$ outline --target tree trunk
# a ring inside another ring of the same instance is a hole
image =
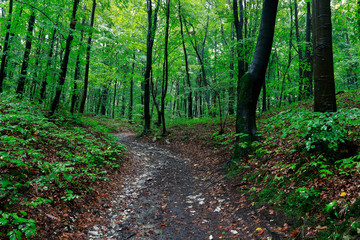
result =
[[[112,118],[114,119],[115,117],[116,103],[117,87],[117,82],[115,79],[114,86],[114,90],[113,101],[113,105],[112,103],[113,107],[111,108],[113,108],[112,113]]]
[[[162,86],[161,107],[162,128],[162,134],[163,136],[167,135],[166,125],[165,118],[165,98],[167,93],[168,85],[168,70],[169,66],[168,59],[168,52],[169,26],[170,10],[170,6],[171,0],[166,0],[166,20],[165,35],[165,39],[164,60],[163,79]]]
[[[86,64],[85,68],[84,83],[84,87],[83,91],[82,98],[79,110],[80,113],[84,113],[85,105],[87,96],[88,86],[89,71],[90,65],[91,44],[92,40],[93,28],[95,19],[96,1],[97,0],[93,0],[93,4],[92,9],[90,26],[91,30],[89,34],[89,36],[87,44]]]
[[[190,79],[189,67],[187,51],[185,43],[185,41],[183,29],[183,25],[181,7],[180,0],[179,1],[178,5],[179,7],[179,11],[180,29],[182,39],[182,43],[183,47],[185,64],[186,76],[186,80],[188,87],[188,91],[189,91],[187,99],[189,100],[187,102],[188,104],[187,114],[188,118],[192,119],[193,117],[193,108],[192,89]]]
[[[61,67],[61,71],[59,79],[59,85],[56,89],[56,93],[53,101],[51,107],[50,111],[48,116],[51,117],[55,112],[59,104],[63,86],[66,78],[68,63],[71,49],[71,45],[73,38],[73,31],[75,30],[76,22],[76,14],[79,3],[80,0],[74,0],[72,15],[71,21],[70,24],[70,31],[68,37],[66,41],[66,45],[65,52]]]
[[[132,123],[133,119],[133,100],[134,84],[134,78],[135,62],[136,58],[135,51],[134,49],[133,57],[134,61],[132,65],[132,70],[130,86],[130,91],[129,108],[129,122]]]
[[[8,20],[7,29],[4,42],[2,60],[1,58],[0,75],[0,93],[4,92],[3,91],[3,82],[5,78],[5,75],[6,59],[8,55],[9,45],[10,36],[10,32],[12,16],[13,4],[13,0],[10,0],[9,3],[9,13]]]
[[[47,80],[49,69],[51,65],[53,55],[54,51],[54,47],[56,34],[56,29],[54,29],[50,46],[46,68],[45,74],[44,74],[41,88],[40,93],[40,98],[39,103],[41,103],[43,102],[45,98],[45,94],[47,85]]]
[[[27,75],[27,71],[29,60],[31,50],[32,42],[32,37],[35,21],[35,15],[34,11],[33,11],[29,19],[28,24],[28,29],[26,39],[26,43],[24,55],[21,70],[19,79],[16,91],[16,95],[17,94],[22,97],[24,92],[25,83]]]
[[[235,113],[234,104],[235,106],[235,93],[233,80],[234,76],[234,54],[235,50],[233,46],[234,46],[234,42],[235,38],[234,34],[234,23],[232,23],[231,26],[231,44],[230,55],[231,53],[230,60],[230,64],[229,69],[230,67],[230,72],[229,76],[230,78],[229,97],[229,104],[228,109],[229,115],[234,115]]]
[[[313,0],[313,31],[314,73],[314,112],[337,112],[335,89],[333,60],[332,41],[332,32],[331,15],[330,0]]]
[[[310,97],[313,93],[313,79],[312,81],[313,75],[313,64],[311,52],[311,30],[312,26],[311,21],[312,23],[311,16],[311,3],[307,1],[307,5],[306,26],[306,38],[305,59],[305,64],[304,77],[305,81],[304,90],[306,97]]]
[[[103,90],[100,96],[100,114],[104,116],[106,115],[107,102],[108,96],[109,87],[110,83],[106,85],[103,85]]]
[[[239,89],[236,123],[236,131],[237,135],[233,159],[237,160],[244,154],[244,150],[240,146],[241,141],[251,141],[257,138],[256,135],[257,131],[256,122],[256,108],[259,95],[265,79],[266,70],[268,64],[272,46],[274,33],[276,16],[277,12],[278,0],[263,0],[263,6],[260,29],[253,59],[248,72],[243,76],[240,82]],[[240,135],[244,133],[244,137]]]
[[[160,0],[157,1],[157,3],[154,14],[154,18],[152,15],[152,2],[151,0],[147,0],[148,25],[147,42],[146,67],[144,85],[144,128],[143,135],[147,134],[151,127],[150,103],[150,80],[152,68],[152,53],[155,36],[157,24],[157,16],[160,4]]]
[[[295,17],[294,21],[295,25],[295,29],[296,39],[298,47],[299,68],[299,88],[298,99],[301,100],[305,98],[304,83],[304,70],[305,68],[303,60],[303,52],[302,45],[300,37],[299,25],[298,16],[298,5],[297,0],[294,0],[294,11]]]

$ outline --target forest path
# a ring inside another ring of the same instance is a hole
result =
[[[193,163],[189,160],[168,150],[150,144],[137,141],[134,134],[128,133],[117,134],[119,141],[127,146],[132,157],[132,167],[122,183],[122,191],[117,193],[117,197],[111,200],[111,206],[105,215],[101,216],[109,224],[94,226],[93,230],[88,232],[87,239],[151,239],[155,240],[170,239],[178,240],[192,239],[196,240],[207,239],[268,239],[264,233],[256,234],[255,228],[259,226],[260,221],[257,216],[257,211],[235,208],[225,192],[221,194],[211,192],[211,181],[208,175],[203,171],[196,170]]]

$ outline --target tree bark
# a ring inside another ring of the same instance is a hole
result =
[[[71,21],[70,24],[70,31],[68,37],[66,41],[66,45],[65,52],[61,67],[61,71],[59,79],[59,85],[56,89],[55,97],[54,97],[49,114],[48,116],[51,117],[55,112],[59,104],[63,86],[66,78],[67,70],[69,59],[71,49],[71,45],[73,38],[73,31],[75,30],[76,22],[76,14],[79,3],[80,0],[74,0],[72,15]]]
[[[28,24],[28,29],[26,39],[26,43],[24,55],[21,70],[19,79],[16,91],[16,95],[17,94],[21,97],[23,96],[26,78],[27,76],[27,71],[31,50],[33,33],[35,21],[35,15],[34,11],[33,11],[29,19]]]
[[[147,40],[146,69],[145,73],[144,88],[144,129],[142,135],[146,135],[151,128],[150,102],[150,80],[152,68],[152,53],[155,36],[157,24],[157,16],[160,4],[160,0],[157,1],[157,3],[154,14],[154,18],[152,12],[152,2],[151,0],[147,0],[148,27]]]
[[[337,112],[335,89],[333,60],[332,41],[332,32],[331,15],[330,0],[313,0],[313,31],[314,73],[314,112]]]
[[[130,91],[129,108],[129,122],[132,123],[133,119],[133,105],[134,101],[133,100],[134,84],[134,78],[135,62],[136,58],[135,51],[134,49],[133,57],[132,70],[130,85]]]
[[[169,66],[168,59],[168,51],[169,31],[169,26],[170,10],[170,6],[171,0],[166,0],[166,18],[165,37],[164,60],[163,79],[162,86],[161,107],[162,128],[162,135],[164,136],[168,134],[166,129],[165,114],[165,98],[167,93],[168,85],[168,70]]]
[[[3,53],[1,61],[0,72],[0,93],[4,92],[3,91],[3,82],[5,78],[5,75],[6,59],[8,55],[10,35],[10,31],[12,18],[13,2],[13,0],[10,0],[9,3],[9,11],[8,22],[6,30],[5,41],[4,39]]]
[[[313,95],[313,64],[311,52],[311,32],[312,26],[311,21],[312,23],[311,14],[311,3],[307,1],[307,5],[306,26],[306,37],[305,58],[306,66],[304,72],[304,76],[305,82],[304,89],[306,97],[309,97]]]
[[[256,122],[256,109],[257,103],[261,89],[265,80],[266,69],[268,64],[272,46],[277,12],[278,0],[263,0],[263,6],[260,29],[253,59],[248,72],[240,80],[236,122],[236,131],[237,135],[233,159],[238,160],[244,154],[244,150],[240,146],[241,141],[251,141],[257,138],[256,135],[257,131]]]
[[[87,96],[88,86],[89,71],[90,65],[90,61],[91,47],[93,30],[95,18],[96,2],[96,0],[93,0],[93,4],[92,9],[90,26],[91,30],[89,34],[88,40],[87,43],[87,48],[85,72],[84,79],[84,87],[83,91],[82,98],[79,110],[80,113],[84,113],[85,105]]]
[[[305,95],[304,85],[305,81],[304,76],[304,69],[306,66],[305,64],[304,66],[302,43],[301,43],[299,27],[298,12],[298,5],[297,0],[294,0],[294,12],[295,16],[294,20],[295,26],[295,31],[296,39],[298,47],[299,70],[299,88],[298,99],[300,100],[304,99],[306,94]]]
[[[187,103],[188,105],[187,114],[188,118],[192,119],[193,117],[193,107],[192,90],[190,78],[189,67],[187,51],[186,47],[185,42],[183,27],[182,14],[181,9],[181,5],[180,0],[179,0],[178,4],[179,10],[180,30],[182,39],[182,43],[184,54],[185,65],[186,75],[186,80],[188,88],[188,92],[189,91],[187,99],[188,99]]]
[[[70,113],[74,114],[76,102],[78,101],[78,87],[77,83],[80,79],[81,78],[80,69],[80,57],[81,47],[79,47],[75,65],[74,82],[74,87],[73,89],[71,102]],[[82,45],[84,33],[85,32],[81,31],[80,46]],[[84,18],[82,23],[84,26],[85,21]]]
[[[234,115],[235,113],[234,104],[235,106],[235,98],[236,94],[235,93],[233,80],[234,76],[234,53],[235,51],[234,46],[233,48],[235,38],[234,33],[234,23],[232,23],[231,26],[231,44],[230,55],[231,53],[230,60],[230,64],[229,69],[230,67],[230,72],[229,76],[230,78],[229,97],[229,104],[228,109],[229,115]]]

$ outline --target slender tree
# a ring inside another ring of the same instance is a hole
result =
[[[304,80],[305,78],[304,90],[306,97],[310,97],[313,93],[313,65],[311,49],[311,32],[312,26],[311,21],[312,23],[311,10],[311,3],[307,2],[306,27],[306,38],[305,57],[305,61],[306,63],[304,71]]]
[[[41,103],[44,101],[45,97],[46,88],[48,83],[47,82],[48,75],[49,69],[51,65],[53,59],[52,59],[54,51],[54,48],[56,36],[56,27],[53,31],[52,38],[50,44],[50,45],[47,62],[46,66],[45,70],[46,68],[45,74],[44,74],[41,86],[40,94],[40,98],[39,102]]]
[[[72,16],[70,24],[70,31],[66,41],[65,53],[62,62],[60,75],[59,80],[59,85],[56,90],[55,96],[52,102],[51,108],[48,115],[50,117],[54,114],[59,104],[63,86],[66,78],[67,71],[69,59],[71,48],[71,44],[73,40],[73,31],[75,30],[76,24],[76,14],[79,3],[80,0],[74,0],[72,14]]]
[[[147,0],[147,9],[148,21],[147,44],[146,65],[144,85],[144,128],[143,135],[147,134],[151,127],[150,104],[150,81],[152,69],[153,53],[153,47],[154,43],[157,24],[157,16],[160,4],[160,0],[158,0],[155,9],[154,15],[153,16],[152,2],[151,0]]]
[[[133,119],[133,109],[134,101],[133,97],[134,87],[134,76],[135,66],[136,56],[135,51],[134,49],[133,56],[132,70],[131,74],[130,87],[129,106],[129,122],[132,123]]]
[[[8,23],[6,29],[6,33],[4,42],[2,58],[1,57],[0,76],[0,93],[4,92],[3,91],[3,83],[5,76],[6,59],[8,55],[9,46],[10,32],[12,16],[13,4],[13,0],[10,0],[9,3],[9,10]]]
[[[93,0],[93,4],[92,9],[90,26],[91,30],[89,35],[87,43],[86,58],[86,62],[84,80],[84,87],[83,91],[82,98],[79,111],[80,113],[84,113],[85,106],[87,95],[88,87],[88,83],[90,64],[90,59],[91,47],[93,30],[95,18],[96,2],[96,0]]]
[[[162,129],[162,135],[167,135],[166,125],[165,118],[165,98],[167,93],[168,85],[168,75],[169,70],[168,53],[169,30],[170,7],[171,0],[166,0],[166,25],[165,29],[164,58],[163,79],[162,85],[161,106]]]
[[[23,96],[27,72],[28,65],[31,51],[32,43],[32,36],[34,28],[35,20],[35,14],[33,10],[32,13],[29,19],[28,23],[28,27],[26,39],[25,50],[22,65],[19,79],[17,87],[16,92],[18,95]]]
[[[240,80],[238,88],[239,88],[237,102],[236,129],[237,136],[235,146],[233,158],[236,160],[240,158],[244,152],[240,146],[240,141],[251,141],[257,138],[256,135],[257,131],[256,122],[256,108],[259,95],[265,79],[266,71],[270,56],[273,40],[277,10],[278,0],[263,0],[263,7],[260,28],[254,55],[253,60],[247,73]]]
[[[313,0],[313,41],[314,63],[314,111],[319,112],[337,112],[335,91],[334,72],[333,61],[332,38],[331,10],[330,5],[330,0]]]
[[[193,103],[192,90],[190,78],[188,56],[185,41],[183,27],[182,13],[181,8],[181,4],[180,0],[179,0],[178,5],[179,16],[180,24],[180,31],[182,39],[182,43],[184,55],[185,64],[186,78],[186,82],[188,87],[188,91],[189,91],[187,99],[188,99],[187,104],[188,102],[187,111],[188,109],[187,114],[188,118],[192,119],[193,117]]]

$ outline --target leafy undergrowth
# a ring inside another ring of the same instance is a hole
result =
[[[312,101],[305,101],[259,115],[258,123],[262,138],[261,142],[254,142],[249,146],[250,152],[242,159],[232,163],[227,173],[231,179],[230,183],[240,192],[246,195],[259,205],[274,206],[289,217],[283,221],[290,221],[293,228],[292,233],[289,237],[301,239],[358,239],[360,235],[360,153],[360,91],[354,91],[337,95],[339,112],[335,113],[312,113]],[[147,139],[178,150],[190,157],[199,159],[199,164],[205,168],[212,169],[220,168],[231,159],[234,142],[234,119],[230,118],[225,129],[225,133],[219,135],[220,127],[219,121],[214,119],[198,119],[175,122],[169,127],[170,135],[166,137],[161,137],[160,133],[154,132]],[[281,229],[274,230],[281,233]]]
[[[108,128],[104,127],[94,119],[62,115],[58,115],[50,120],[46,118],[42,109],[10,96],[0,95],[0,223],[0,239],[17,239],[28,238],[45,239],[58,237],[79,239],[83,238],[87,223],[91,222],[91,218],[97,219],[97,214],[91,211],[91,205],[101,204],[101,199],[106,198],[106,191],[101,191],[102,187],[107,184],[109,174],[115,174],[124,158],[124,146],[118,144]]]

